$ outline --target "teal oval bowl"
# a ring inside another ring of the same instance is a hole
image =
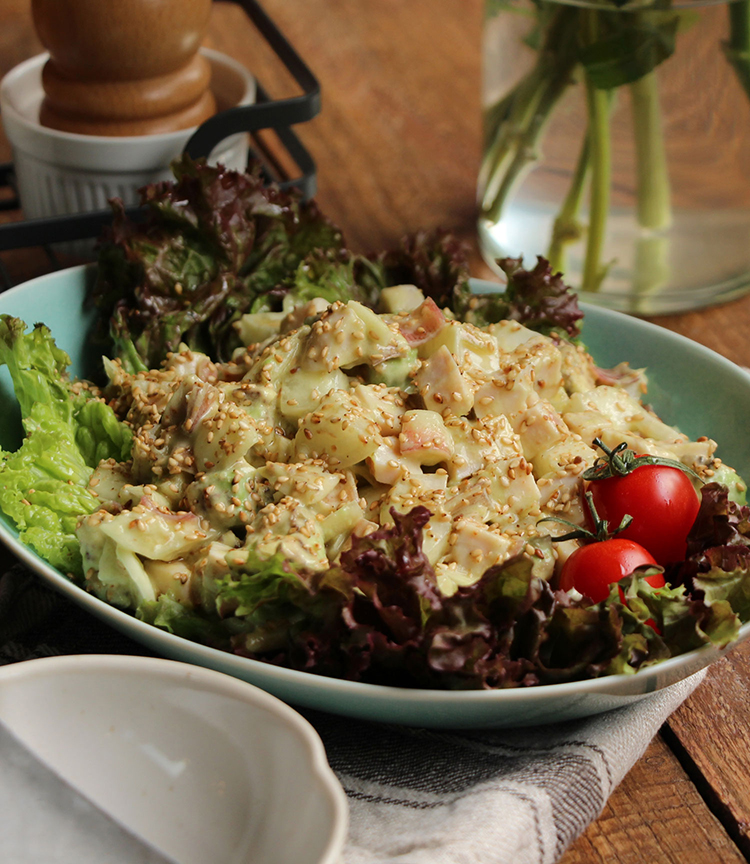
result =
[[[162,656],[218,670],[256,685],[291,704],[374,721],[430,727],[457,728],[508,727],[557,722],[597,714],[632,703],[700,671],[724,654],[710,645],[667,660],[634,674],[609,676],[578,682],[507,690],[451,691],[397,688],[335,679],[283,668],[212,649],[159,630],[102,601],[77,586],[20,542],[12,521],[0,515],[0,539],[25,563],[50,585],[105,622]],[[662,418],[693,438],[704,434],[719,442],[718,454],[745,478],[750,478],[750,439],[745,428],[750,417],[750,374],[714,352],[658,326],[619,313],[585,306],[584,342],[600,366],[609,367],[627,359],[633,367],[647,367],[649,376],[648,401]],[[23,318],[29,326],[41,320],[50,328],[59,345],[71,355],[73,374],[91,376],[100,362],[87,340],[94,314],[84,306],[87,283],[95,275],[92,267],[83,266],[61,271],[29,281],[0,295],[0,312]],[[20,418],[6,369],[0,370],[0,442],[4,447],[17,446],[20,440]],[[498,290],[498,284],[474,282],[476,290]],[[750,623],[742,626],[738,642],[750,636]]]

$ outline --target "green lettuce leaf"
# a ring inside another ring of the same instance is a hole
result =
[[[243,174],[183,157],[173,163],[174,182],[155,183],[142,189],[142,203],[149,208],[149,220],[139,225],[127,219],[121,202],[113,201],[114,219],[112,227],[101,240],[97,281],[91,296],[101,314],[99,338],[108,337],[127,370],[136,371],[143,364],[152,369],[181,343],[226,360],[237,345],[233,323],[245,312],[279,308],[284,295],[294,288],[299,266],[319,249],[335,252],[343,249],[342,233],[310,202],[304,203],[297,194],[284,192],[275,187],[265,187],[258,166]]]
[[[163,594],[155,601],[145,601],[139,605],[136,615],[140,620],[181,637],[222,650],[230,650],[229,634],[218,617],[209,617],[200,610],[191,609],[175,600],[167,594]]]
[[[283,655],[286,664],[298,668],[314,667],[317,672],[327,663],[342,628],[340,614],[346,595],[346,589],[333,570],[326,574],[312,574],[296,568],[279,554],[262,560],[253,549],[243,549],[229,554],[227,559],[232,572],[217,583],[218,591],[215,597],[215,610],[222,619],[233,628],[232,646],[237,653],[248,655],[261,654]]]
[[[62,572],[78,577],[82,575],[82,563],[75,529],[78,517],[98,509],[99,503],[87,486],[92,472],[101,459],[114,458],[121,461],[130,455],[132,432],[116,418],[111,408],[86,386],[69,380],[66,370],[70,362],[67,354],[56,346],[48,328],[38,323],[28,334],[23,320],[0,315],[0,363],[8,367],[20,407],[26,438],[16,452],[0,450],[0,509],[15,522],[20,534],[20,539]]]

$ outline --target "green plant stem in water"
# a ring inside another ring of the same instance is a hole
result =
[[[653,314],[654,310],[649,298],[658,293],[669,280],[671,273],[669,257],[670,245],[670,238],[666,235],[653,234],[637,238],[635,249],[635,261],[633,271],[633,293],[638,299],[633,311],[642,314]]]
[[[492,205],[496,200],[507,169],[514,159],[516,151],[528,128],[539,110],[539,105],[549,84],[547,71],[537,66],[517,87],[512,94],[493,109],[493,115],[490,119],[498,125],[480,171],[480,183],[484,186],[483,207],[484,212],[497,209]]]
[[[512,92],[485,113],[486,124],[493,124],[486,131],[486,139],[490,143],[480,174],[480,184],[484,186],[482,201],[482,215],[490,221],[498,221],[505,203],[525,168],[538,158],[536,153],[537,143],[552,110],[559,99],[570,84],[577,61],[576,43],[577,35],[576,23],[579,10],[562,4],[555,4],[537,62],[534,67]]]
[[[750,2],[746,0],[735,0],[727,4],[729,19],[729,40],[723,44],[724,51],[746,93],[750,96]]]
[[[552,236],[547,256],[553,271],[565,272],[566,268],[565,256],[566,246],[581,239],[585,230],[579,219],[586,181],[589,175],[590,161],[590,149],[588,132],[584,137],[571,185],[564,200],[560,211],[554,222]]]
[[[586,72],[585,81],[589,123],[587,135],[591,156],[591,176],[589,210],[589,224],[581,287],[583,291],[592,293],[599,290],[607,269],[601,264],[610,200],[611,170],[611,143],[610,114],[614,91],[597,88]],[[600,21],[597,10],[587,9],[582,12],[582,34],[588,42],[595,43],[599,37]]]
[[[655,230],[668,228],[672,224],[671,193],[662,125],[662,114],[659,99],[657,72],[653,70],[631,84],[632,113],[635,142],[637,183],[636,192],[638,222],[642,227]]]
[[[608,269],[601,264],[610,200],[611,170],[611,151],[610,112],[612,100],[612,91],[597,89],[587,81],[586,88],[590,124],[588,134],[591,151],[591,175],[588,234],[581,287],[584,292],[597,292]]]
[[[495,175],[499,182],[490,189],[491,197],[485,197],[484,215],[491,221],[499,221],[505,203],[516,184],[521,178],[524,170],[538,159],[537,144],[546,123],[553,108],[570,82],[571,65],[568,74],[554,75],[546,80],[540,92],[538,101],[523,128],[519,130],[512,147],[506,154],[507,168]]]

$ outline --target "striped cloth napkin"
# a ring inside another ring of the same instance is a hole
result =
[[[429,730],[363,722],[307,710],[301,711],[322,737],[330,764],[349,797],[350,828],[342,864],[553,864],[601,811],[609,795],[641,755],[666,719],[699,684],[704,673],[700,673],[627,707],[592,718],[518,730]],[[52,591],[18,565],[0,578],[0,664],[60,653],[150,653]]]
[[[322,736],[330,763],[349,797],[350,829],[344,864],[531,864],[557,862],[571,842],[598,816],[610,794],[642,754],[665,720],[700,683],[703,672],[630,706],[585,720],[515,730],[445,731],[369,724],[302,711]]]

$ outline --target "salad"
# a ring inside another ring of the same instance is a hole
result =
[[[462,689],[526,686],[630,672],[709,642],[727,646],[750,615],[750,519],[743,480],[717,457],[715,441],[691,440],[656,416],[646,405],[647,375],[626,365],[601,370],[583,346],[576,302],[543,260],[531,272],[503,261],[510,282],[505,295],[473,296],[456,242],[442,233],[409,238],[398,251],[368,258],[349,253],[334,228],[317,213],[244,175],[182,163],[175,183],[147,189],[156,216],[144,227],[118,222],[102,252],[95,298],[112,341],[101,382],[70,379],[67,359],[45,326],[0,318],[0,360],[10,370],[27,434],[18,451],[0,453],[0,509],[15,521],[25,544],[96,596],[174,634],[234,653],[324,675],[396,685]],[[316,223],[336,249],[298,237]]]

